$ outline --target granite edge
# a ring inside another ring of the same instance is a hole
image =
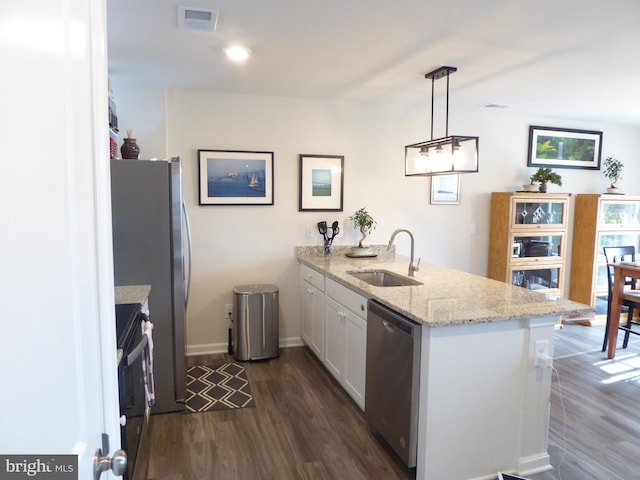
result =
[[[364,288],[360,287],[363,282],[347,279],[333,273],[330,268],[332,260],[340,258],[345,261],[352,261],[354,269],[358,268],[358,259],[348,258],[344,254],[350,247],[339,250],[334,250],[333,255],[321,255],[318,251],[318,247],[296,247],[296,255],[299,262],[306,265],[342,285],[362,295],[380,302],[386,305],[420,324],[432,327],[440,327],[492,323],[514,320],[520,320],[539,319],[547,317],[558,317],[565,315],[588,314],[594,311],[593,307],[570,300],[564,299],[540,301],[541,312],[536,312],[534,307],[528,306],[528,311],[520,313],[507,315],[502,313],[497,313],[493,315],[478,316],[474,318],[433,321],[424,318],[414,312],[409,311],[394,303],[387,298],[383,298],[376,294],[375,287]],[[408,264],[409,258],[386,252],[386,246],[372,246],[372,248],[379,247],[380,259],[388,261],[401,261]],[[480,276],[444,267],[439,267],[449,271],[474,277],[503,285],[508,289],[519,288]],[[325,264],[319,266],[316,262],[322,258]],[[424,285],[403,287],[409,289],[423,286]]]

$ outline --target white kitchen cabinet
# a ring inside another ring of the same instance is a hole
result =
[[[320,360],[324,361],[325,314],[325,298],[324,289],[325,279],[324,275],[302,264],[300,272],[301,274],[301,287],[303,311],[302,312],[302,339]]]
[[[326,279],[325,324],[325,366],[352,398],[360,408],[364,410],[366,366],[366,329],[367,299],[353,291],[330,279]]]
[[[359,406],[364,411],[366,367],[366,338],[367,334],[366,330],[367,326],[366,320],[346,310],[345,315],[345,356],[344,379],[343,385],[345,389]]]
[[[344,367],[346,355],[346,344],[344,332],[345,328],[344,307],[330,297],[326,297],[325,308],[325,355],[324,364],[331,374],[338,380],[344,377]]]

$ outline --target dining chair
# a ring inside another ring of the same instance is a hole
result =
[[[635,246],[622,246],[618,247],[603,247],[606,262],[608,287],[607,318],[602,351],[606,350],[608,341],[608,337],[611,314],[611,308],[614,280],[614,268],[609,264],[625,261],[631,261],[635,262],[635,255],[636,251]],[[640,290],[636,290],[636,280],[627,278],[625,284],[622,302],[622,306],[627,307],[628,311],[626,324],[619,324],[619,329],[625,332],[622,349],[627,347],[630,334],[640,335],[640,330],[633,330],[632,326],[640,326],[640,319],[633,321],[633,316],[634,310],[640,313]]]

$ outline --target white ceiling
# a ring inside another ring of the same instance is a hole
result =
[[[218,92],[330,99],[402,102],[430,107],[431,81],[424,79],[424,74],[444,64],[459,68],[451,77],[451,106],[457,109],[477,109],[488,103],[509,105],[512,113],[593,122],[613,122],[640,125],[640,0],[350,0],[184,0],[107,0],[108,24],[109,74],[123,84],[130,84],[209,90]],[[216,9],[219,13],[216,32],[186,31],[177,28],[178,5]],[[252,49],[252,57],[242,65],[229,64],[222,51],[227,45],[241,43]],[[435,83],[437,97],[447,88],[444,79]]]

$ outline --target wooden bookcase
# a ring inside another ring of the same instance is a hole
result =
[[[640,196],[604,194],[578,194],[576,198],[574,219],[572,260],[569,299],[590,305],[596,308],[596,320],[606,318],[608,291],[606,264],[602,247],[613,246],[634,245],[639,252],[640,247]]]
[[[491,199],[491,210],[488,277],[497,280],[562,297],[566,262],[566,249],[569,201],[571,194],[516,192],[493,192]]]

